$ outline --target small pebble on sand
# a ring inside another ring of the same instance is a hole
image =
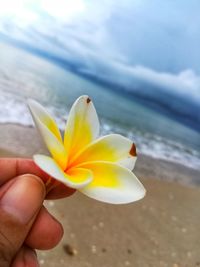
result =
[[[92,245],[91,248],[92,253],[95,254],[97,251],[96,245]]]
[[[75,248],[68,244],[64,244],[66,245],[63,245],[63,248],[66,253],[71,256],[73,256],[77,255],[78,252]]]
[[[127,249],[127,253],[130,254],[132,254],[132,250],[131,249]]]
[[[39,261],[40,265],[42,265],[46,262],[42,259]]]
[[[103,222],[99,222],[99,227],[102,228],[104,227],[104,223]]]
[[[127,259],[125,262],[125,266],[130,266],[130,263]]]
[[[174,200],[174,195],[171,193],[168,195],[170,200]]]
[[[183,227],[181,230],[184,234],[185,233],[187,232],[187,229]]]
[[[74,233],[70,233],[70,238],[75,238],[75,234]]]
[[[171,217],[172,221],[177,221],[177,217],[175,216],[173,216]]]

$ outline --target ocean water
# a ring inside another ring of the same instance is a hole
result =
[[[63,129],[71,106],[75,99],[81,95],[86,94],[92,98],[100,118],[101,124],[101,134],[116,133],[120,133],[132,139],[136,144],[138,152],[153,157],[179,163],[195,169],[200,169],[200,133],[197,132],[173,120],[138,103],[122,94],[119,95],[108,88],[95,84],[64,69],[54,64],[34,55],[4,43],[0,43],[0,123],[17,123],[23,125],[32,125],[33,123],[26,105],[27,98],[32,98],[37,100],[43,104],[56,119],[61,129]]]

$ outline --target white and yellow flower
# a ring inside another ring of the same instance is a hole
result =
[[[46,145],[52,156],[38,155],[34,155],[34,161],[41,169],[52,177],[69,187],[77,189],[84,194],[100,201],[117,204],[132,202],[143,198],[145,194],[145,190],[143,186],[137,178],[132,172],[136,159],[136,149],[132,141],[118,134],[111,134],[98,138],[99,132],[99,120],[94,106],[91,100],[88,96],[80,96],[73,105],[69,114],[63,139],[54,120],[40,104],[33,100],[29,100],[29,107],[35,123],[43,138]]]

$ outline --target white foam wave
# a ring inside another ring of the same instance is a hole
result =
[[[199,170],[200,162],[200,152],[199,152],[188,147],[186,147],[179,143],[173,141],[154,134],[146,133],[142,133],[137,130],[127,132],[127,131],[119,128],[113,127],[107,123],[103,125],[103,133],[106,134],[112,132],[117,132],[122,134],[126,136],[132,140],[137,146],[137,150],[139,154],[143,154],[151,157],[177,163],[194,169]]]
[[[27,108],[25,99],[21,96],[13,95],[12,93],[8,92],[1,92],[0,95],[0,123],[15,123],[25,125],[32,125],[31,117],[30,116]]]

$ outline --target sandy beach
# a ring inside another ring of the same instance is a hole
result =
[[[73,267],[121,267],[125,266],[138,267],[189,267],[200,266],[200,212],[199,208],[200,196],[200,189],[199,185],[200,172],[180,165],[162,160],[154,159],[143,155],[139,155],[134,172],[143,183],[147,190],[147,196],[142,200],[133,204],[116,206],[101,203],[88,198],[78,193],[67,199],[46,202],[45,205],[62,223],[65,230],[65,234],[61,243],[54,250],[37,252],[41,266],[48,267],[64,267],[68,266]],[[37,133],[33,128],[10,124],[2,124],[0,127],[0,157],[30,157],[35,153],[40,153],[46,151]]]

